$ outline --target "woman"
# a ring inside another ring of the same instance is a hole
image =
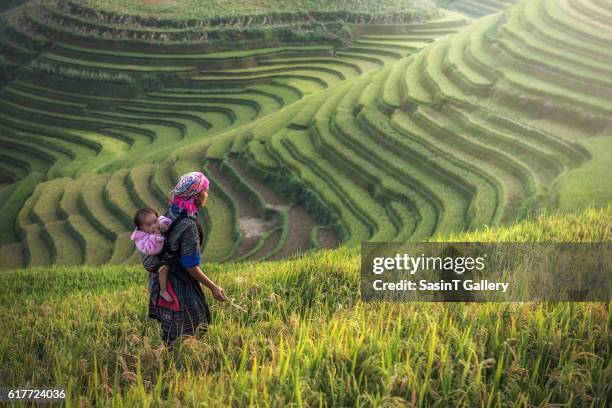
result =
[[[173,220],[167,233],[164,250],[170,270],[168,278],[168,290],[174,301],[169,302],[160,297],[159,282],[156,271],[159,265],[151,264],[147,257],[143,257],[143,264],[149,272],[149,317],[156,319],[161,323],[165,342],[168,346],[181,336],[190,336],[206,330],[206,326],[211,321],[209,309],[200,285],[200,282],[211,291],[214,298],[219,301],[226,301],[227,297],[222,289],[207,277],[200,268],[200,248],[202,241],[202,228],[197,216],[197,208],[205,206],[208,194],[209,180],[200,172],[192,172],[182,176],[171,193],[171,198],[166,217]]]

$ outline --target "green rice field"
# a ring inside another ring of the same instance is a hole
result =
[[[39,268],[7,272],[0,284],[4,292],[13,294],[0,300],[0,326],[3,333],[13,333],[1,343],[1,377],[15,384],[62,385],[68,390],[67,405],[138,406],[194,405],[217,406],[504,406],[548,406],[558,404],[577,406],[605,406],[610,390],[610,303],[414,303],[361,303],[359,295],[359,254],[345,248],[304,256],[292,261],[206,264],[203,269],[226,289],[233,302],[213,305],[214,322],[203,340],[189,339],[168,353],[164,348],[157,323],[146,318],[146,273],[139,267],[102,266]],[[577,215],[543,217],[506,227],[446,237],[458,241],[508,241],[609,242],[612,238],[612,208],[587,211]]]
[[[609,242],[612,235],[612,6],[608,0],[348,0],[344,1],[132,0],[32,0],[0,5],[0,284],[6,294],[0,302],[0,386],[66,386],[69,406],[321,406],[604,407],[610,405],[610,303],[399,304],[362,302],[359,295],[359,245],[364,242],[480,241],[503,242]],[[170,352],[163,347],[159,325],[146,317],[146,275],[130,236],[135,210],[147,206],[163,212],[171,189],[183,173],[202,170],[212,182],[208,203],[199,213],[206,234],[202,250],[203,270],[223,286],[233,302],[213,305],[214,324],[203,338],[187,340]]]

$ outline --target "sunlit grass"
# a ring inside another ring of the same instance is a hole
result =
[[[294,406],[424,405],[463,406],[541,406],[558,402],[573,406],[605,406],[610,382],[610,305],[598,303],[510,303],[470,304],[426,303],[418,304],[362,303],[359,299],[359,255],[354,251],[342,249],[314,254],[297,260],[258,263],[205,265],[206,272],[226,288],[233,304],[212,304],[214,321],[205,337],[186,340],[170,352],[163,348],[159,324],[147,318],[146,272],[139,267],[116,266],[33,269],[7,272],[0,286],[6,295],[0,301],[0,375],[7,385],[67,386],[72,405],[159,406],[164,401],[186,405],[225,406],[231,405]],[[612,208],[579,214],[542,218],[504,229],[475,232],[452,239],[526,241],[611,241]]]

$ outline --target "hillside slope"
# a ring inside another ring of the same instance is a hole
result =
[[[211,53],[133,51],[140,42],[126,38],[126,51],[105,49],[106,40],[88,32],[66,33],[58,28],[56,20],[37,19],[33,11],[28,20],[55,42],[0,92],[0,131],[6,152],[0,168],[4,182],[0,195],[5,198],[0,217],[4,266],[136,261],[128,240],[131,214],[143,204],[163,209],[166,194],[180,173],[203,167],[213,180],[213,195],[204,216],[208,229],[205,260],[274,259],[320,247],[349,246],[368,240],[413,240],[505,223],[545,210],[579,210],[591,204],[605,205],[609,202],[612,99],[610,5],[596,0],[523,0],[511,9],[469,22],[465,16],[449,12],[427,22],[407,24],[363,24],[354,26],[354,40],[346,46],[306,45]],[[100,40],[97,48],[86,42]]]
[[[181,172],[204,166],[214,182],[210,203],[205,213],[208,234],[204,254],[208,260],[281,258],[313,248],[337,246],[339,238],[296,199],[272,190],[234,158],[221,164],[202,160],[199,155],[205,151],[210,159],[216,150],[222,157],[228,147],[238,153],[250,135],[244,133],[215,142],[216,135],[249,124],[292,105],[296,101],[413,53],[438,37],[458,30],[467,22],[463,16],[448,12],[430,23],[400,24],[354,24],[357,40],[343,48],[326,45],[290,45],[241,51],[197,52],[178,49],[163,54],[147,51],[117,51],[110,38],[96,36],[97,30],[63,29],[60,20],[50,18],[49,13],[58,11],[44,4],[22,10],[24,21],[5,26],[5,50],[16,44],[30,44],[33,61],[20,69],[18,76],[0,91],[0,141],[6,152],[0,165],[0,194],[4,199],[0,226],[1,268],[25,265],[138,262],[129,239],[132,215],[137,208],[147,205],[162,210],[169,190]],[[174,152],[188,145],[192,156],[177,160]],[[143,43],[128,38],[121,40],[135,50]],[[34,53],[33,41],[40,40],[40,54]],[[379,34],[368,39],[369,29]],[[74,11],[74,18],[86,19]],[[89,20],[89,25],[103,23]]]
[[[331,13],[344,14],[344,18],[354,18],[358,16],[362,18],[394,19],[396,21],[428,17],[436,12],[435,6],[431,0],[337,0],[333,1],[325,0],[263,0],[254,2],[242,0],[185,0],[181,1],[169,0],[123,0],[111,2],[104,0],[68,0],[99,11],[127,15],[136,15],[142,18],[151,17],[157,17],[161,19],[168,19],[192,21],[209,18],[223,19],[248,17],[252,18],[262,15],[278,15],[292,13],[312,13],[316,19],[318,13]]]
[[[323,98],[300,102],[299,114],[278,115],[252,128],[253,140],[246,145],[242,160],[281,185],[284,180],[276,174],[288,168],[327,204],[346,243],[374,240],[422,239],[427,236],[509,221],[543,209],[556,209],[565,199],[564,194],[583,198],[582,206],[594,199],[605,206],[605,199],[597,198],[611,181],[609,173],[604,171],[610,155],[603,148],[588,150],[587,139],[597,138],[602,146],[612,144],[612,84],[606,78],[611,65],[601,61],[611,50],[610,37],[591,29],[586,20],[593,18],[575,5],[589,1],[523,1],[507,12],[478,20],[457,34],[442,39],[407,58],[324,92]],[[573,169],[591,160],[590,177],[582,171],[583,187],[574,182],[572,188],[562,188]],[[569,48],[582,44],[580,58]],[[574,12],[568,15],[561,13],[567,6]]]
[[[436,0],[436,4],[442,7],[454,10],[465,14],[474,18],[482,17],[486,15],[495,13],[508,8],[517,2],[516,0]]]
[[[132,51],[137,54],[191,53],[272,47],[302,44],[325,44],[344,45],[351,38],[353,25],[370,24],[401,24],[424,21],[440,16],[440,12],[430,0],[378,1],[369,0],[332,2],[320,1],[277,1],[269,0],[256,2],[234,1],[166,1],[120,0],[111,2],[91,0],[29,0],[23,5],[0,15],[0,85],[14,78],[43,52],[66,43],[99,51],[108,50],[112,55],[118,50]],[[91,79],[100,73],[100,67],[83,73],[82,66],[70,67],[73,79]],[[111,82],[127,78],[111,68],[111,73],[99,79]],[[175,71],[185,72],[185,66],[161,71],[166,75]],[[143,73],[142,66],[140,70],[128,70]],[[42,66],[49,69],[48,64]]]

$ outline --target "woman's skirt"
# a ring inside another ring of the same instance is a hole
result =
[[[206,326],[210,321],[210,312],[199,283],[189,275],[187,271],[182,269],[183,277],[171,272],[168,277],[168,291],[175,301],[169,303],[159,296],[159,281],[157,273],[149,273],[149,292],[150,296],[149,309],[149,317],[157,320],[161,323],[164,341],[168,344],[180,337],[195,335],[206,330]]]

